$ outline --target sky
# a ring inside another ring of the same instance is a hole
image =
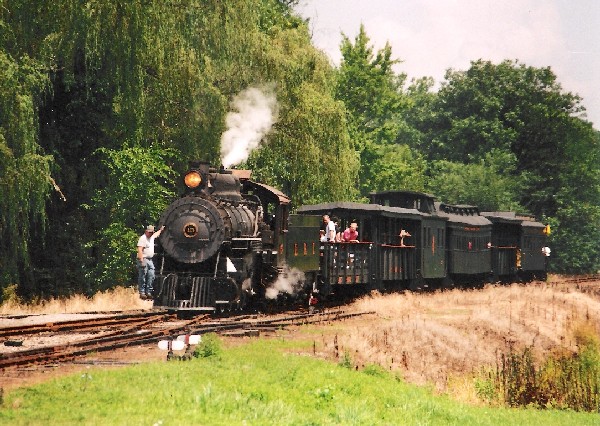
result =
[[[499,63],[505,59],[516,60],[525,65],[540,68],[550,66],[563,90],[579,95],[586,110],[587,120],[593,123],[595,129],[600,130],[600,0],[299,0],[296,10],[309,21],[314,45],[328,54],[333,64],[339,65],[341,57],[339,48],[343,33],[354,41],[362,22],[376,52],[390,42],[393,57],[402,61],[395,71],[406,73],[409,78],[433,77],[437,83],[441,82],[447,69],[468,70],[471,62],[478,59]]]

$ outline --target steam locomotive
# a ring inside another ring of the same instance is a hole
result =
[[[290,199],[277,189],[251,180],[249,171],[210,168],[208,163],[193,163],[184,178],[186,192],[163,212],[159,224],[166,226],[160,237],[158,272],[153,297],[155,306],[180,311],[229,311],[247,308],[263,309],[268,303],[291,302],[305,303],[315,293],[319,298],[353,296],[376,290],[380,291],[450,287],[456,285],[472,287],[488,282],[546,279],[546,258],[542,249],[546,246],[545,226],[534,219],[511,212],[480,212],[476,206],[454,205],[437,202],[432,195],[409,191],[388,191],[371,194],[371,203],[335,202],[301,207],[295,215],[291,213]],[[358,224],[360,242],[319,242],[319,232],[324,214],[336,218],[341,229],[353,222]]]
[[[252,181],[248,171],[216,169],[206,163],[193,163],[184,177],[186,192],[165,209],[158,224],[166,226],[159,239],[159,264],[155,284],[154,305],[172,309],[198,311],[208,310],[231,311],[254,305],[258,310],[266,303],[283,299],[304,300],[316,287],[319,264],[318,232],[321,218],[317,216],[290,214],[290,199],[280,191],[267,185]]]

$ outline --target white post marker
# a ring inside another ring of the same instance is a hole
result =
[[[179,335],[177,338],[178,341],[183,341],[188,345],[197,345],[201,340],[201,336],[199,335],[191,335],[187,334],[185,335]]]

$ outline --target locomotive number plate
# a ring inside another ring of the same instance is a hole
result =
[[[185,224],[183,228],[183,233],[185,237],[190,238],[196,237],[198,234],[198,228],[197,224],[196,224],[192,222]]]

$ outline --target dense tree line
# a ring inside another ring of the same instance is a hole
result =
[[[477,204],[487,210],[516,209],[536,216],[554,226],[555,269],[569,272],[598,270],[600,258],[596,243],[600,225],[598,155],[599,135],[582,116],[583,104],[577,96],[563,92],[550,68],[532,68],[513,60],[495,64],[482,60],[473,62],[467,71],[450,70],[436,92],[430,77],[408,82],[389,45],[375,53],[363,28],[354,40],[345,37],[340,47],[344,61],[334,69],[324,54],[312,46],[306,22],[293,13],[294,0],[237,0],[57,1],[5,0],[0,11],[0,275],[4,299],[16,288],[21,296],[59,296],[79,292],[89,293],[131,281],[133,244],[143,226],[157,221],[161,211],[177,193],[176,178],[193,158],[220,164],[221,136],[227,128],[226,116],[236,95],[252,86],[273,92],[277,100],[276,123],[242,166],[253,168],[255,178],[285,190],[297,205],[335,199],[364,200],[369,191],[402,188],[428,191],[447,201]]]
[[[497,64],[482,60],[473,61],[467,71],[448,70],[437,92],[432,91],[433,81],[427,77],[406,83],[405,76],[395,74],[392,68],[395,63],[389,45],[375,53],[362,27],[354,41],[344,38],[341,48],[343,59],[340,67],[336,96],[343,100],[347,109],[349,129],[361,159],[361,169],[358,186],[363,197],[370,191],[403,188],[426,191],[447,202],[476,205],[485,211],[510,210],[533,216],[551,226],[550,242],[553,248],[552,269],[569,273],[599,271],[600,251],[596,243],[600,238],[600,135],[585,118],[582,100],[576,95],[564,92],[550,68],[534,68],[510,59]]]

